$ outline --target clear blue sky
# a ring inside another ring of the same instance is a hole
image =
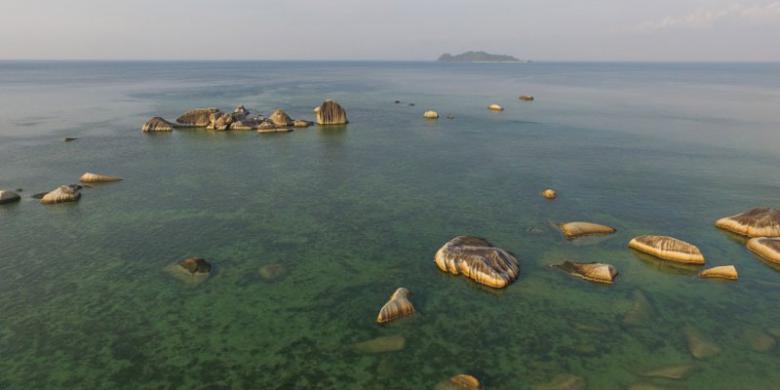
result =
[[[236,0],[2,0],[0,11],[0,59],[362,59],[421,60],[433,59],[443,52],[457,52],[478,49],[537,60],[713,61],[780,61],[780,0],[376,0],[288,0],[266,1]]]

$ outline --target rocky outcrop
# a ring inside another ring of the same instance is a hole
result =
[[[381,309],[377,318],[377,323],[384,324],[399,318],[412,315],[415,311],[415,309],[409,298],[411,294],[409,290],[405,288],[398,288],[391,296],[389,300]]]
[[[423,115],[425,119],[433,120],[438,119],[439,119],[439,114],[435,111],[426,111]]]
[[[703,270],[699,273],[699,277],[704,278],[713,278],[731,280],[738,280],[738,274],[736,268],[732,265],[727,265],[725,266],[718,266]]]
[[[282,109],[278,109],[271,113],[268,119],[272,122],[275,127],[289,127],[293,125],[293,121],[289,115]]]
[[[701,265],[705,263],[704,257],[698,248],[694,245],[672,237],[653,235],[647,235],[634,238],[629,243],[629,247],[640,252],[648,254],[660,259],[685,264]]]
[[[617,230],[609,226],[587,222],[581,222],[571,222],[560,224],[559,227],[561,231],[567,239],[572,239],[583,236],[590,235],[603,235],[615,233]]]
[[[397,335],[392,336],[383,336],[370,340],[354,344],[352,347],[354,351],[361,353],[381,353],[399,351],[405,347],[406,340],[403,336]]]
[[[452,377],[445,381],[441,382],[434,387],[434,390],[479,390],[483,389],[483,388],[479,380],[475,377],[470,375],[464,374],[459,374]]]
[[[566,262],[552,266],[554,267],[568,273],[573,276],[599,283],[612,284],[618,273],[614,266],[609,264],[593,262],[589,263],[578,263],[567,261]]]
[[[0,190],[0,205],[3,204],[7,204],[19,201],[21,198],[18,194],[12,191],[4,190]]]
[[[435,256],[435,263],[440,270],[455,275],[461,274],[481,284],[494,288],[504,288],[516,280],[519,274],[519,266],[515,257],[505,250],[494,246],[485,239],[469,236],[458,236],[448,242],[438,250]]]
[[[780,209],[770,208],[755,208],[738,214],[720,219],[716,221],[715,225],[720,228],[737,234],[749,237],[780,237]]]
[[[160,117],[154,117],[150,119],[143,125],[142,130],[144,132],[168,132],[173,130],[174,126],[173,124]],[[65,142],[68,142],[67,138]]]
[[[197,127],[207,127],[211,122],[211,115],[221,111],[217,108],[210,107],[212,108],[199,108],[190,110],[186,112],[177,118],[176,122],[180,124],[185,125]]]
[[[42,204],[53,204],[78,201],[80,199],[81,195],[80,191],[82,187],[79,185],[71,184],[73,185],[63,185],[45,194],[40,200]]]
[[[80,181],[83,183],[97,183],[112,182],[121,181],[122,178],[114,176],[105,175],[87,172],[80,177]]]
[[[488,108],[490,111],[499,112],[504,111],[504,108],[498,104],[493,103],[495,104],[489,104]]]
[[[314,109],[316,117],[315,121],[319,125],[344,125],[348,123],[348,120],[346,112],[336,101],[328,99]]]
[[[763,259],[772,263],[780,264],[780,238],[776,237],[761,237],[757,238],[751,238],[747,243],[747,248],[754,253]]]
[[[555,190],[551,189],[546,189],[541,193],[542,197],[543,197],[547,199],[552,200],[557,198],[557,193]]]

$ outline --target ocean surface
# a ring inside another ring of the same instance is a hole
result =
[[[476,375],[487,389],[543,389],[569,379],[579,389],[622,389],[642,385],[673,389],[770,389],[780,381],[780,271],[746,251],[743,240],[714,228],[714,220],[757,206],[780,207],[780,64],[675,64],[597,63],[467,64],[367,62],[0,62],[0,189],[23,189],[21,203],[0,206],[0,389],[428,389],[458,373]],[[294,118],[313,119],[312,107],[332,97],[347,109],[351,122],[347,127],[302,129],[282,134],[180,130],[163,134],[142,134],[140,126],[157,114],[172,120],[190,107],[215,106],[227,111],[240,104],[263,114],[282,107]],[[495,290],[438,271],[432,259],[437,249],[449,239],[461,234],[478,235],[518,255],[521,277],[507,289]],[[628,250],[627,241],[639,234],[671,235],[700,246],[709,266],[735,264],[741,277],[737,283],[700,279],[696,268],[671,266]],[[86,170],[123,177],[124,181],[86,188],[79,203],[43,206],[30,195],[77,181]],[[566,260],[611,262],[621,273],[613,286],[597,285],[573,278],[549,266]],[[377,312],[397,286],[411,289],[417,314],[381,327],[375,323]],[[165,268],[191,255],[205,258],[217,268],[211,278],[197,285],[173,278]],[[613,225],[619,232],[604,238],[566,241],[554,226],[574,219]],[[646,376],[658,368],[687,368],[681,380]],[[718,352],[702,359],[691,356],[691,338]],[[559,190],[558,200],[548,201],[538,195],[547,186]],[[427,109],[440,111],[438,122],[421,119]],[[386,346],[396,350],[383,352],[359,343],[369,341]],[[271,279],[261,276],[269,265],[280,273]],[[490,102],[505,106],[504,113],[488,112]],[[535,95],[533,103],[519,101],[518,95]]]

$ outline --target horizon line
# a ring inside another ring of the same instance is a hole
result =
[[[780,64],[780,60],[622,60],[618,59],[586,60],[569,59],[561,60],[522,60],[515,62],[510,61],[482,62],[447,62],[434,59],[242,59],[238,58],[234,59],[166,59],[162,58],[140,59],[129,58],[125,59],[119,58],[114,59],[94,58],[47,58],[43,59],[25,58],[0,58],[0,62],[154,62],[163,63],[168,62],[172,63],[177,62],[287,62],[345,62],[364,63],[369,62],[424,63],[469,64],[495,64],[526,65],[542,63],[646,63],[671,64]]]

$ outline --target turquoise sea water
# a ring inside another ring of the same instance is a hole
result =
[[[780,337],[780,272],[749,253],[740,239],[713,228],[713,220],[756,206],[780,207],[780,64],[496,64],[249,62],[154,63],[0,62],[0,189],[24,189],[21,203],[0,207],[0,389],[88,388],[428,389],[458,372],[476,375],[488,389],[529,389],[565,374],[580,377],[589,389],[622,389],[641,383],[676,389],[769,389],[780,381],[780,348],[756,348],[756,339]],[[296,118],[313,119],[312,108],[330,96],[347,108],[351,123],[345,128],[308,128],[284,134],[191,130],[142,135],[139,127],[152,115],[174,118],[189,107],[217,106],[225,110],[240,104],[266,114],[279,106]],[[442,243],[459,234],[480,235],[519,256],[521,278],[508,288],[497,292],[439,272],[432,257]],[[735,264],[741,274],[738,283],[697,279],[697,269],[671,267],[626,249],[629,239],[640,234],[669,234],[698,245],[711,265]],[[121,176],[125,181],[85,189],[81,202],[44,207],[29,195],[76,181],[85,170]],[[621,272],[614,286],[592,285],[548,267],[564,260],[609,262]],[[374,322],[379,309],[395,288],[410,288],[418,314],[382,327]],[[190,285],[169,276],[164,267],[189,256],[205,257],[218,271],[203,284]],[[566,241],[551,225],[574,219],[613,225],[619,232],[603,240]],[[369,354],[353,344],[399,334],[406,340],[402,350]],[[681,363],[696,366],[685,380],[655,379],[641,375],[653,369]],[[721,351],[701,360],[691,356],[686,335],[694,332]],[[279,264],[285,273],[273,282],[259,276],[260,267]],[[537,195],[548,186],[560,191],[553,203]],[[425,109],[438,110],[443,118],[432,122],[421,119]],[[488,112],[489,103],[503,104],[504,113]],[[537,96],[532,104],[517,100],[523,93]]]

